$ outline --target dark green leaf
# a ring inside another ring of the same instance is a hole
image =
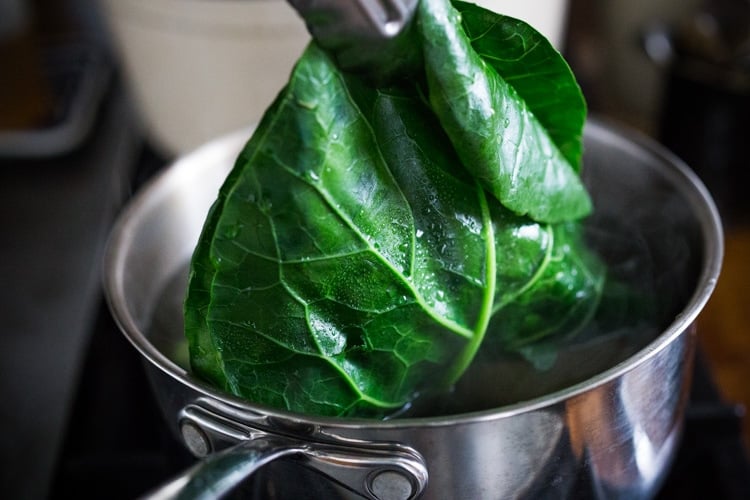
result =
[[[510,73],[508,79],[498,73],[504,66],[490,64],[473,48],[471,40],[462,26],[460,13],[446,0],[420,1],[417,22],[421,31],[430,103],[455,147],[464,166],[504,205],[514,212],[544,222],[557,222],[580,218],[591,211],[590,198],[577,174],[578,164],[571,164],[563,154],[545,126],[535,114],[534,109],[543,110],[546,106],[537,98],[533,110],[509,79],[523,82],[525,73]],[[492,24],[486,16],[469,16],[471,31],[482,51],[490,52],[493,39],[485,43],[482,39],[484,33],[493,36],[504,30],[493,26],[520,22],[497,16]],[[510,69],[527,71],[535,59],[544,62],[555,54],[554,49],[545,51],[518,50],[520,56],[528,58],[527,64]],[[569,125],[571,130],[582,127],[578,109],[574,107],[574,115]],[[581,157],[562,135],[558,140],[563,141],[572,159]],[[527,83],[520,85],[526,95],[536,95],[535,88]],[[536,35],[523,43],[534,43]],[[556,89],[552,87],[547,90],[551,96]],[[516,36],[522,37],[524,33],[516,32]]]
[[[602,269],[580,241],[577,221],[550,225],[510,211],[474,170],[491,170],[491,157],[483,167],[466,165],[466,148],[455,147],[455,127],[470,126],[491,135],[493,123],[452,124],[423,99],[421,80],[376,88],[363,78],[341,72],[326,53],[312,44],[299,60],[285,89],[271,106],[238,159],[208,217],[192,261],[185,315],[193,371],[221,388],[255,402],[301,412],[328,415],[383,416],[398,410],[419,395],[444,391],[462,375],[485,340],[500,349],[520,349],[535,340],[577,330],[596,304]],[[556,221],[579,217],[580,213],[547,201],[548,192],[531,190],[537,205],[554,208]],[[454,59],[439,60],[435,54],[425,59],[429,78],[445,78]],[[552,139],[536,121],[533,136],[554,152],[566,133]],[[516,90],[506,84],[500,91],[532,120]],[[470,89],[455,86],[444,94],[447,103]],[[571,191],[577,196],[581,182],[565,159],[572,176]],[[497,76],[491,64],[481,70]],[[508,19],[497,15],[493,22],[506,23]],[[443,0],[423,0],[422,4],[438,4]],[[490,322],[501,325],[487,333]]]
[[[578,84],[567,62],[545,37],[523,21],[499,15],[470,3],[454,2],[454,5],[461,14],[462,25],[474,49],[488,65],[492,66],[517,93],[523,100],[572,167],[577,171],[581,166],[583,128],[586,117],[586,104]]]

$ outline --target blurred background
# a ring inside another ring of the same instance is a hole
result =
[[[108,498],[132,498],[179,466],[184,459],[163,436],[134,352],[118,335],[104,307],[100,286],[102,252],[112,223],[123,204],[144,181],[176,157],[219,135],[254,123],[278,91],[309,38],[303,24],[284,0],[0,0],[0,367],[0,464],[0,489],[7,498],[60,498],[105,490]],[[665,487],[664,498],[747,498],[746,450],[750,443],[750,425],[743,412],[750,403],[750,260],[747,153],[750,119],[750,0],[486,0],[479,3],[526,20],[545,33],[566,56],[580,82],[592,114],[654,138],[687,162],[705,182],[718,204],[726,230],[726,262],[716,293],[699,321],[699,391],[685,438],[694,452],[678,460],[673,481]],[[699,489],[694,482],[711,483],[710,490]]]

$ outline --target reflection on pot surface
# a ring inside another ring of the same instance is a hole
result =
[[[712,202],[695,176],[663,149],[642,139],[591,121],[585,133],[584,177],[593,195],[597,215],[591,221],[594,240],[602,229],[636,228],[653,275],[643,280],[653,284],[658,323],[645,328],[616,330],[581,339],[557,353],[542,370],[522,357],[477,364],[472,378],[455,388],[463,396],[459,406],[443,405],[439,416],[399,418],[384,421],[310,417],[266,408],[221,393],[190,375],[182,335],[182,301],[186,280],[185,271],[208,208],[248,134],[246,130],[224,138],[182,158],[136,197],[122,216],[110,242],[106,265],[106,289],[111,309],[122,330],[146,360],[155,393],[171,428],[197,456],[205,457],[198,467],[167,485],[162,492],[185,486],[191,491],[220,477],[211,493],[229,490],[236,482],[227,475],[252,476],[238,487],[251,498],[299,498],[300,494],[322,498],[558,498],[648,498],[656,492],[670,464],[680,434],[695,346],[693,323],[714,288],[722,257],[721,225]],[[612,243],[605,256],[615,263],[627,262]]]

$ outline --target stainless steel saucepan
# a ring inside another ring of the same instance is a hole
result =
[[[649,498],[657,492],[680,438],[695,346],[695,321],[713,291],[720,269],[724,246],[721,223],[709,194],[690,169],[656,144],[633,133],[590,120],[585,131],[584,179],[592,192],[598,224],[635,228],[647,249],[659,294],[655,300],[667,315],[665,323],[646,335],[608,334],[561,353],[552,367],[540,372],[519,361],[486,367],[476,390],[479,395],[536,386],[498,406],[427,418],[399,418],[383,421],[315,417],[267,408],[224,394],[191,375],[182,333],[182,301],[187,279],[187,266],[207,211],[250,131],[244,130],[219,139],[180,159],[138,193],[122,214],[110,239],[105,264],[105,290],[113,316],[128,339],[140,352],[166,418],[174,432],[199,459],[194,468],[153,493],[153,497],[210,498],[229,492],[249,498],[493,499],[532,498]],[[628,234],[621,239],[627,244],[635,239]]]

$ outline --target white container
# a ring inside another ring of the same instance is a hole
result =
[[[171,156],[187,152],[210,139],[257,121],[288,79],[292,66],[303,50],[309,39],[304,23],[285,0],[100,0],[121,56],[128,82],[148,137],[160,151]]]
[[[186,153],[213,138],[256,122],[288,79],[292,66],[310,39],[303,22],[285,0],[99,0],[121,57],[129,85],[147,136],[157,149],[170,156]],[[558,48],[563,40],[567,0],[481,0],[477,3],[493,10],[526,20],[547,36]]]

